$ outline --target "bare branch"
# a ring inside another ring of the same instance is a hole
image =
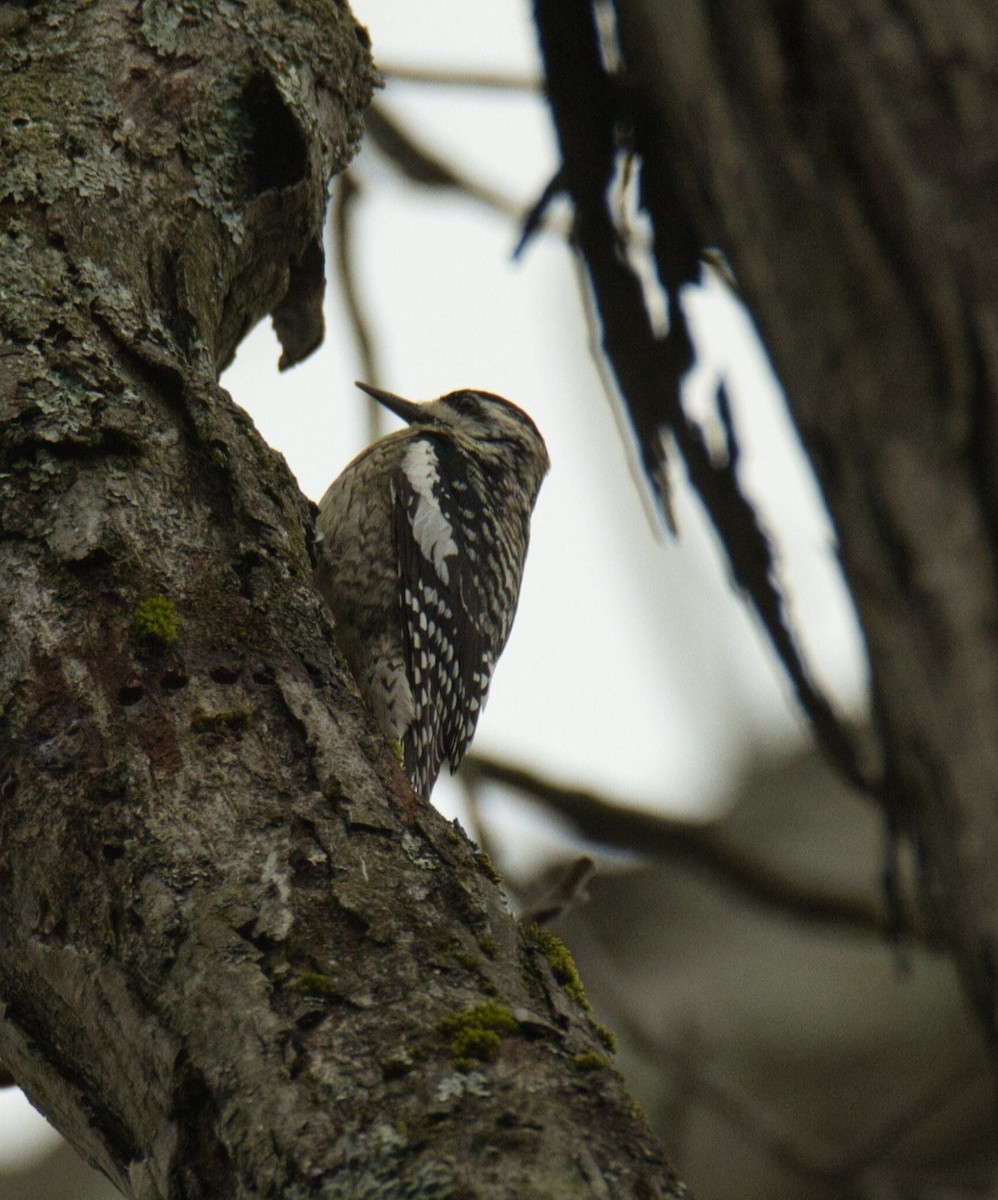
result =
[[[423,186],[457,190],[493,210],[519,221],[524,209],[517,201],[475,180],[425,145],[394,115],[389,113],[385,104],[375,103],[367,110],[366,131],[369,141],[411,182]]]
[[[563,916],[571,909],[587,898],[585,892],[586,886],[596,871],[596,864],[590,856],[582,855],[572,860],[544,896],[521,914],[520,919],[524,925],[546,925]]]
[[[528,209],[527,205],[475,179],[420,141],[418,137],[382,104],[374,103],[367,113],[367,135],[369,140],[401,173],[409,182],[420,186],[455,190],[521,225],[527,220]],[[568,226],[561,217],[547,213],[539,223],[539,229],[567,238]]]
[[[655,858],[693,870],[752,901],[800,921],[834,927],[856,933],[884,936],[890,931],[882,908],[870,898],[831,893],[809,886],[731,845],[709,825],[666,817],[640,809],[617,804],[593,792],[566,787],[520,767],[477,754],[468,757],[461,767],[471,786],[487,782],[517,790],[569,821],[581,835],[595,842]]]

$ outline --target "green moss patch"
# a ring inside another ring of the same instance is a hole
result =
[[[461,1013],[448,1016],[438,1022],[436,1029],[451,1036],[450,1047],[452,1063],[457,1070],[470,1070],[479,1062],[494,1062],[499,1054],[502,1038],[519,1032],[520,1024],[508,1009],[496,1001],[487,1001]]]
[[[135,608],[132,615],[133,624],[136,630],[145,641],[163,646],[175,644],[178,637],[178,619],[175,605],[164,596],[154,596],[141,601]]]
[[[583,1072],[606,1069],[608,1065],[607,1061],[598,1053],[590,1051],[577,1053],[573,1058],[573,1065],[577,1071]]]
[[[337,994],[333,982],[329,977],[317,972],[303,972],[293,983],[293,988],[301,994],[328,1000],[334,999]]]
[[[555,978],[566,994],[578,1002],[587,1013],[591,1012],[591,1006],[585,993],[581,977],[570,952],[562,940],[551,932],[536,925],[531,925],[525,930],[526,938],[541,949],[550,965]]]

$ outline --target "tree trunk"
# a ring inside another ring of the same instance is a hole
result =
[[[0,417],[2,421],[0,620],[0,1060],[77,1149],[130,1197],[667,1197],[681,1192],[623,1090],[559,947],[512,924],[487,866],[462,834],[416,799],[345,674],[312,582],[310,513],[287,469],[217,385],[218,372],[253,322],[272,311],[290,364],[321,339],[322,226],[328,180],[351,157],[374,79],[365,36],[342,4],[120,5],[70,3],[6,8],[1,49]]]
[[[639,151],[666,184],[646,191],[657,233],[681,283],[684,247],[720,246],[728,257],[777,367],[839,533],[842,559],[868,642],[884,765],[877,789],[895,824],[910,834],[918,852],[923,899],[938,936],[953,949],[980,1019],[994,1041],[998,1028],[998,394],[998,8],[987,0],[938,5],[912,0],[813,0],[801,3],[617,0]]]

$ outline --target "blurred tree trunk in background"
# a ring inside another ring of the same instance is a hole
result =
[[[579,99],[591,128],[602,98],[630,131],[640,164],[642,200],[654,222],[654,252],[660,276],[673,297],[673,325],[665,345],[629,349],[614,362],[648,460],[664,427],[681,426],[666,385],[679,380],[689,352],[674,297],[694,278],[705,247],[721,248],[757,321],[818,475],[840,539],[843,566],[868,640],[880,760],[854,769],[916,848],[923,919],[957,961],[968,994],[992,1044],[998,1044],[998,9],[990,0],[615,0],[622,60],[619,84],[604,98],[597,87]],[[546,52],[569,189],[585,205],[586,171],[597,137],[558,104],[559,58],[568,37],[552,20]],[[586,245],[592,222],[579,231],[613,359],[614,314],[626,300]],[[757,587],[738,571],[738,531],[720,526],[737,576],[749,592]],[[593,55],[576,54],[576,70],[601,71]],[[544,42],[544,13],[557,7],[537,2]],[[634,366],[639,353],[647,353],[644,376]]]
[[[514,926],[490,870],[463,835],[414,797],[389,747],[375,733],[340,662],[311,578],[311,515],[283,461],[268,449],[216,381],[246,329],[271,312],[289,365],[321,340],[322,236],[328,181],[352,156],[374,80],[366,39],[344,4],[122,5],[66,2],[2,10],[0,114],[0,500],[0,1062],[83,1155],[133,1198],[533,1196],[677,1196],[679,1188],[606,1057],[608,1035],[594,1025],[557,949]]]

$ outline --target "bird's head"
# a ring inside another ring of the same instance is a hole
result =
[[[381,389],[358,381],[357,386],[411,426],[451,438],[460,447],[479,461],[520,473],[535,495],[550,464],[544,441],[532,419],[520,408],[496,394],[470,389],[455,391],[429,402],[416,403]]]

